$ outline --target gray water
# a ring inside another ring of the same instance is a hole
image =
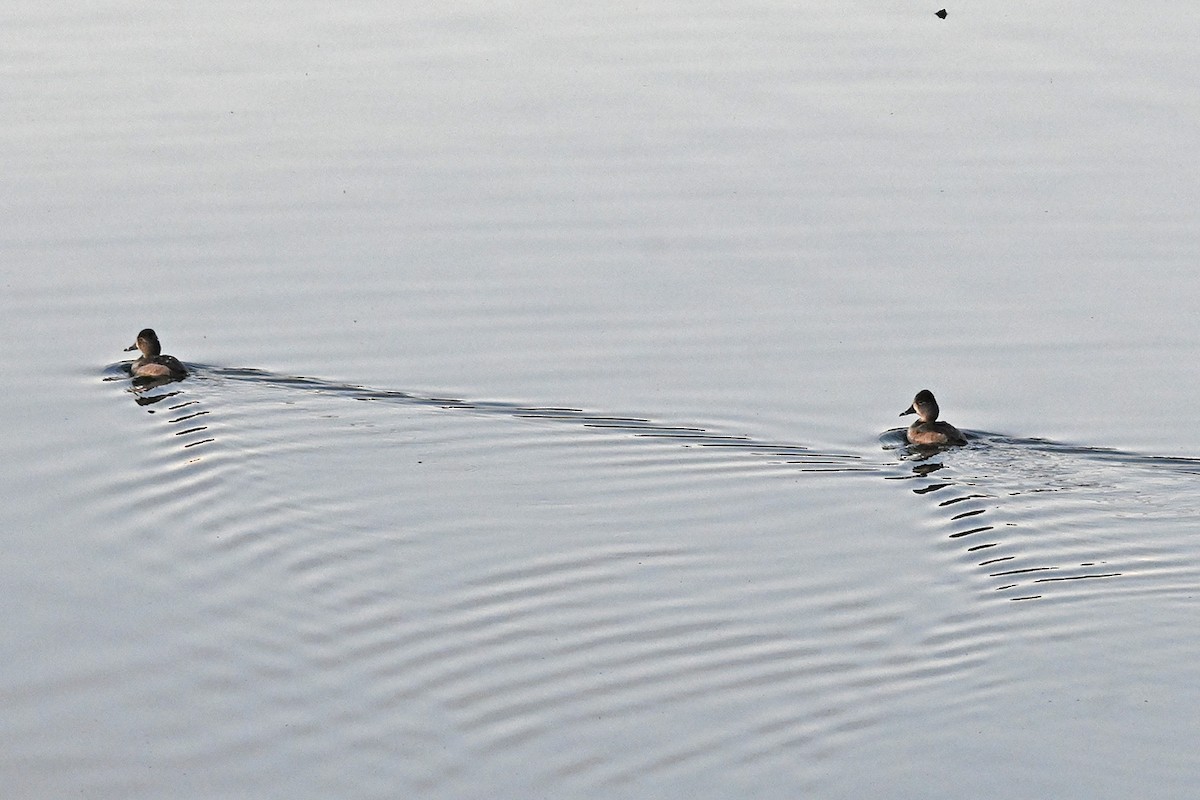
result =
[[[1072,3],[958,6],[812,4],[544,4],[196,6],[111,3],[64,11],[12,3],[0,31],[6,110],[3,136],[3,393],[0,781],[6,797],[1189,797],[1200,775],[1196,525],[1200,488],[1197,188],[1197,10]],[[905,446],[897,413],[927,386],[970,445],[932,454]],[[183,382],[133,386],[122,349],[147,325],[193,370]]]

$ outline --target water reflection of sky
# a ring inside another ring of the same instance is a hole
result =
[[[4,375],[4,598],[15,654],[0,672],[9,721],[0,730],[13,796],[288,793],[292,796],[498,795],[915,796],[993,792],[1001,764],[1023,764],[1016,792],[1050,797],[1192,787],[1200,768],[1178,744],[1195,732],[1194,559],[1197,358],[1194,116],[1196,14],[1050,4],[983,8],[844,7],[771,3],[752,5],[349,7],[122,8],[63,14],[30,4],[2,27],[8,111],[2,137]],[[936,389],[946,420],[984,435],[969,448],[919,458],[884,434],[915,390]],[[149,324],[196,373],[186,381],[132,394],[115,364],[133,333]]]

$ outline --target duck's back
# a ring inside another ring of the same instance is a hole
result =
[[[188,372],[182,363],[176,357],[169,355],[159,355],[152,357],[144,357],[135,362],[132,368],[133,375],[137,377],[161,377],[182,378],[187,376]]]
[[[919,422],[914,423],[908,430],[907,437],[910,443],[921,445],[965,445],[968,441],[963,433],[947,422],[939,421]]]

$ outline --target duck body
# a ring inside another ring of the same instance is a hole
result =
[[[181,379],[188,375],[188,371],[176,357],[162,354],[159,340],[154,330],[147,328],[138,333],[135,343],[126,349],[126,351],[139,350],[142,355],[129,366],[132,376],[136,378],[156,378]]]
[[[909,408],[899,415],[918,414],[918,419],[907,429],[907,438],[910,443],[921,446],[958,446],[967,444],[966,436],[951,424],[937,420],[940,410],[934,395],[925,388],[917,394]]]

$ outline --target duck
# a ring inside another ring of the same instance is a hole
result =
[[[165,378],[178,380],[188,376],[188,371],[176,357],[162,354],[160,341],[154,329],[146,328],[138,333],[135,343],[124,350],[127,352],[139,349],[141,356],[130,365],[130,372],[134,378]]]
[[[910,443],[922,446],[936,446],[949,445],[958,446],[967,444],[967,437],[951,424],[937,419],[940,412],[938,404],[932,392],[926,388],[918,392],[909,408],[899,415],[917,414],[918,418],[907,430],[907,438]]]

